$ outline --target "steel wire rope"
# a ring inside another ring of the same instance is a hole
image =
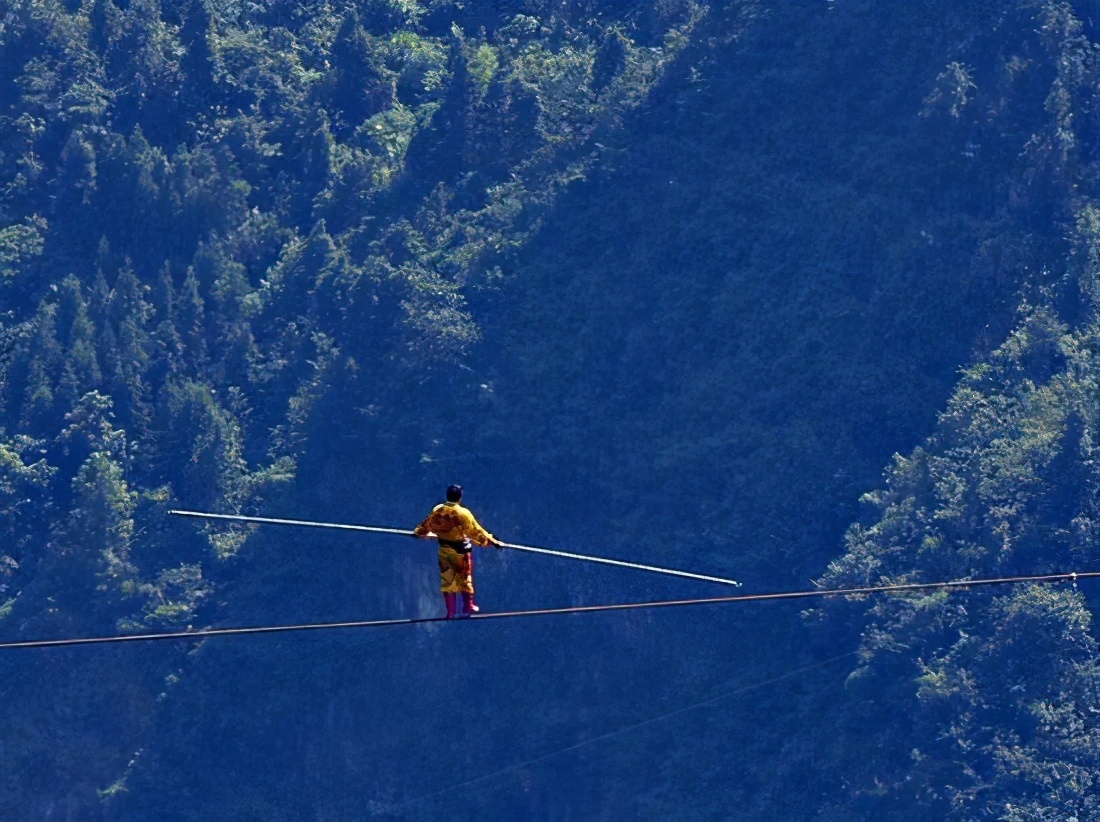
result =
[[[840,589],[822,589],[715,597],[536,609],[476,614],[465,619],[447,620],[441,617],[329,622],[266,626],[230,627],[155,633],[28,640],[0,642],[0,649],[57,647],[132,642],[207,638],[222,636],[285,633],[289,632],[384,627],[445,622],[477,622],[501,619],[719,604],[867,595],[883,593],[911,593],[935,590],[950,590],[1007,584],[1069,582],[1100,577],[1100,571],[1090,572],[1077,572],[921,583],[908,583]]]

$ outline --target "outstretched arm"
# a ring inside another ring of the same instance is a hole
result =
[[[432,513],[413,529],[413,535],[417,537],[426,538],[432,533],[431,523],[433,518],[434,512]]]
[[[468,537],[471,541],[481,546],[491,546],[499,548],[504,544],[498,540],[490,533],[483,528],[471,514],[471,522],[470,533]]]

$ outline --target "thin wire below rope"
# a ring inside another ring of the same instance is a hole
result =
[[[713,704],[727,698],[771,685],[858,654],[858,649],[757,682],[734,689],[672,711],[584,739],[568,746],[532,758],[434,792],[422,795],[388,807],[394,809],[424,802],[457,789],[473,786],[539,763],[559,755],[579,749],[705,706]]]
[[[667,600],[484,613],[456,621],[482,621],[512,618],[676,607],[730,603],[867,595],[883,593],[909,593],[934,590],[948,590],[1007,584],[1069,582],[1100,577],[1100,571],[1095,571],[921,583],[910,583],[842,589],[824,589],[674,600]],[[132,642],[183,639],[198,639],[222,636],[281,633],[316,630],[329,630],[426,624],[450,621],[439,617],[293,624],[289,625],[237,627],[141,634],[0,642],[0,649],[57,647]]]

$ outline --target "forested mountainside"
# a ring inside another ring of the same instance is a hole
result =
[[[4,640],[440,614],[431,544],[295,530],[201,527],[166,516],[172,507],[412,527],[453,481],[488,528],[506,539],[739,578],[748,592],[1099,569],[1098,500],[1100,19],[1092,2],[808,2],[372,0],[320,3],[128,0],[11,0],[0,12],[0,634]],[[298,635],[3,651],[0,818],[92,820],[638,819],[1100,819],[1100,656],[1092,623],[1100,590],[1079,586],[1024,586],[801,605],[729,606]],[[505,552],[477,554],[479,598],[486,611],[708,595],[712,586]]]

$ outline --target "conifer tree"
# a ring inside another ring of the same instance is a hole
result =
[[[62,195],[75,200],[79,203],[85,205],[89,204],[96,187],[96,153],[93,145],[81,131],[74,131],[70,135],[61,156],[62,168],[58,188]]]
[[[102,57],[106,55],[110,46],[120,38],[122,26],[121,13],[112,0],[93,0],[88,14],[88,44],[93,51]]]
[[[371,37],[364,31],[357,13],[353,10],[346,15],[334,41],[331,51],[331,105],[340,133],[349,133],[366,119],[392,106],[394,98],[394,79],[376,55]]]
[[[167,340],[161,330],[161,326],[166,323],[171,327],[170,334],[174,336],[176,343],[172,350],[178,355],[178,350],[181,343],[176,325],[177,318],[176,313],[177,296],[170,263],[166,260],[158,272],[155,286],[152,291],[153,295],[152,305],[155,316],[158,322],[157,327],[158,342],[163,345]]]
[[[79,281],[74,275],[70,275],[59,285],[58,318],[59,333],[63,336],[65,348],[64,362],[59,387],[59,396],[66,407],[72,407],[80,396],[100,386],[102,377],[97,357],[95,329],[88,310],[88,304]]]
[[[406,13],[404,5],[400,0],[362,0],[361,5],[363,26],[370,35],[377,37],[385,37],[406,24]]]
[[[50,480],[57,470],[40,454],[45,441],[23,436],[8,438],[0,436],[0,543],[0,585],[6,585],[18,569],[26,550],[40,544],[50,505],[48,491]]]
[[[209,41],[211,19],[203,0],[188,0],[182,12],[182,23],[179,34],[181,42],[185,50],[181,64],[181,68],[187,80],[186,90],[195,107],[203,107],[203,101],[210,99],[214,91],[213,68],[213,56]]]
[[[313,113],[303,125],[304,129],[299,152],[297,173],[300,187],[289,206],[290,220],[296,226],[311,225],[314,199],[328,185],[333,166],[333,155],[335,144],[328,117],[322,108]]]
[[[132,588],[137,571],[129,560],[130,545],[134,530],[133,516],[137,494],[129,489],[122,465],[107,452],[94,450],[83,463],[72,483],[74,506],[63,538],[68,561],[59,563],[59,571],[70,578],[70,590],[94,589],[101,608],[101,616],[110,618],[112,624],[121,614],[123,605],[119,595]]]
[[[28,349],[24,351],[26,362],[20,414],[20,429],[29,432],[40,432],[49,431],[59,418],[56,394],[58,377],[63,360],[63,349],[58,339],[56,323],[57,304],[43,300],[40,304],[34,320],[34,334]]]
[[[213,389],[203,383],[187,379],[177,382],[172,380],[167,384],[158,404],[158,430],[163,431],[164,443],[160,453],[171,456],[173,464],[164,468],[174,477],[173,487],[176,497],[190,506],[210,510],[220,510],[228,503],[238,501],[245,489],[246,470],[240,427],[233,414],[220,405]]]
[[[147,434],[151,413],[147,372],[150,367],[153,347],[149,326],[155,310],[146,298],[147,287],[140,282],[128,264],[120,271],[111,294],[111,308],[109,319],[116,333],[118,359],[113,368],[115,379],[112,389],[121,417],[139,438]]]
[[[459,160],[466,142],[467,110],[471,102],[471,94],[466,46],[460,31],[455,30],[451,35],[448,66],[451,77],[443,100],[429,124],[417,132],[410,141],[406,156],[406,173],[408,178],[418,181],[420,187],[430,190],[434,185],[433,181],[450,179],[460,170]]]

